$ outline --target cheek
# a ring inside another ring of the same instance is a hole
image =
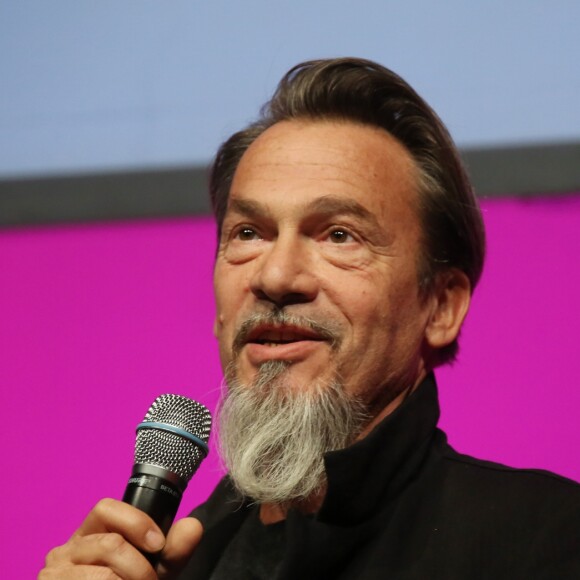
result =
[[[231,311],[235,311],[243,297],[247,291],[248,281],[247,273],[241,268],[227,263],[219,259],[215,266],[213,279],[217,313],[221,318],[220,323],[226,322],[230,315]]]
[[[233,354],[232,350],[234,331],[234,322],[228,323],[228,319],[221,314],[218,314],[215,325],[215,334],[218,345],[218,350],[222,369],[226,369],[233,358]]]
[[[327,297],[332,306],[334,312],[340,322],[344,327],[345,332],[354,334],[356,339],[360,340],[377,326],[378,320],[382,318],[387,309],[385,306],[386,300],[384,288],[379,287],[373,277],[362,271],[350,271],[333,269],[332,275],[324,276],[324,281],[321,285],[323,295]]]
[[[214,330],[223,357],[229,354],[237,328],[248,310],[249,282],[248,272],[244,268],[218,260],[214,272],[214,291],[216,312]]]
[[[413,272],[389,272],[389,279],[384,272],[382,277],[370,278],[364,277],[357,280],[356,289],[356,294],[350,296],[349,304],[345,302],[344,312],[350,320],[355,334],[355,339],[366,344],[366,348],[373,343],[384,349],[385,347],[396,348],[398,344],[404,345],[416,341],[417,334],[421,332],[424,314],[418,298],[418,289]],[[390,280],[389,284],[384,282]]]

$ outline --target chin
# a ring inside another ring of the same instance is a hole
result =
[[[281,393],[289,393],[308,392],[316,384],[318,389],[325,390],[325,385],[330,384],[335,380],[328,372],[328,367],[322,370],[318,364],[314,369],[308,361],[300,362],[295,362],[282,359],[271,359],[257,367],[243,364],[231,364],[226,375],[226,380],[229,385],[233,382],[242,387],[268,391],[275,389]]]

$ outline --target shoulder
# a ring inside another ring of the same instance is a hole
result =
[[[580,502],[580,484],[572,480],[549,471],[540,469],[516,468],[499,463],[480,459],[457,452],[447,443],[443,434],[439,432],[441,436],[437,445],[437,449],[447,468],[459,477],[484,487],[492,486],[492,488],[499,486],[507,492],[512,491],[535,493],[542,491],[572,498]]]
[[[509,519],[512,518],[528,525],[545,525],[550,521],[573,521],[576,528],[580,531],[580,484],[576,482],[545,470],[513,468],[499,463],[479,459],[456,452],[447,444],[442,433],[436,447],[442,461],[445,478],[445,492],[453,503],[461,505],[467,511],[485,512],[491,516]]]
[[[526,570],[525,578],[580,578],[580,484],[550,472],[537,469],[519,469],[457,453],[446,442],[444,434],[438,432],[435,439],[435,450],[438,455],[436,476],[432,481],[439,491],[436,497],[438,520],[459,545],[473,547],[468,553],[486,554],[482,561],[495,561],[498,569]]]

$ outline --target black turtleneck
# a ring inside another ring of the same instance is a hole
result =
[[[265,569],[258,560],[263,559],[271,579],[424,579],[580,578],[580,485],[547,472],[514,469],[458,454],[450,448],[443,433],[436,428],[439,412],[435,380],[431,374],[401,405],[362,440],[345,449],[327,454],[325,460],[328,482],[327,494],[319,513],[309,516],[291,510],[280,532],[259,523],[256,506],[248,499],[238,499],[227,476],[220,483],[208,501],[193,512],[204,524],[204,537],[181,577],[195,580],[210,579],[219,562],[227,562],[230,580],[253,577],[235,574],[237,569]]]

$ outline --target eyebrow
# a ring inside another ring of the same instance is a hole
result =
[[[347,214],[364,219],[379,227],[378,220],[374,214],[359,203],[353,199],[346,198],[329,195],[318,198],[309,204],[308,208],[319,214],[326,215]]]
[[[269,213],[266,207],[262,203],[252,200],[235,199],[231,200],[227,211],[232,211],[250,218],[264,217]]]
[[[331,195],[327,195],[316,199],[309,203],[305,204],[306,209],[319,215],[326,215],[349,214],[366,220],[379,227],[378,221],[375,215],[355,200]],[[266,217],[271,213],[266,205],[253,200],[241,199],[233,199],[230,203],[229,210],[251,218]]]

